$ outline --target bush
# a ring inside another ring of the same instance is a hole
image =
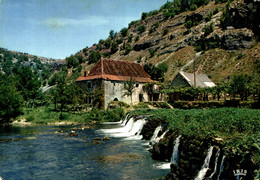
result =
[[[127,28],[123,28],[123,30],[122,28],[120,32],[122,36],[122,37],[126,37],[128,32],[128,29]]]
[[[204,29],[203,27],[204,36],[206,36],[213,32],[214,30],[214,23],[213,22],[208,25],[205,25]]]
[[[169,30],[170,29],[166,28],[163,30],[163,35],[164,37],[167,33],[168,35]]]
[[[139,34],[142,34],[144,31],[145,33],[146,27],[143,25],[142,25],[138,27]]]

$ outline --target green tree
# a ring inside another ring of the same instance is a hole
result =
[[[17,90],[15,86],[11,83],[10,84],[10,79],[5,76],[0,74],[0,125],[4,123],[8,123],[12,117],[13,118],[14,118],[21,114],[21,110],[23,102],[23,99],[19,92]]]
[[[132,95],[134,91],[135,85],[135,81],[131,76],[130,81],[126,81],[124,84],[124,88],[125,92],[124,95],[129,96],[131,97],[131,105],[133,105],[132,101]]]
[[[144,31],[145,33],[146,27],[143,25],[142,25],[138,27],[139,34],[142,34]]]
[[[110,38],[113,39],[115,38],[117,33],[113,30],[110,30],[109,35]]]
[[[124,28],[120,30],[121,35],[122,37],[126,37],[128,33],[128,28]]]
[[[233,97],[236,97],[236,95],[239,95],[241,99],[242,100],[246,100],[249,94],[249,88],[251,81],[251,77],[249,75],[245,74],[238,74],[240,75],[235,75],[231,78],[230,87],[230,91],[233,95]]]
[[[71,55],[70,57],[66,58],[66,63],[68,68],[77,67],[79,65],[79,61],[75,56]]]
[[[21,69],[19,69],[16,75],[17,85],[16,84],[18,91],[20,91],[24,99],[25,100],[27,101],[36,99],[38,94],[39,94],[39,90],[41,83],[38,79],[36,75],[32,72],[31,68],[22,66]]]
[[[89,57],[88,58],[89,64],[98,62],[101,58],[101,53],[98,51],[91,50],[90,53]]]
[[[118,50],[118,45],[116,41],[113,41],[112,44],[110,51],[112,55],[113,54],[116,53]]]

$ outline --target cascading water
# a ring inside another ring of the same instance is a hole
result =
[[[179,155],[179,147],[181,135],[179,135],[174,142],[174,146],[171,159],[170,162],[171,163],[160,163],[159,165],[155,165],[157,168],[162,169],[170,169],[171,164],[174,164],[178,165]],[[164,137],[164,136],[168,131],[168,130],[164,132],[160,137],[160,139]]]
[[[220,177],[224,169],[224,163],[225,157],[223,154],[223,158],[222,158],[219,172],[217,179],[218,180],[219,180]]]
[[[167,130],[158,138],[157,142],[159,142],[165,135],[169,130]]]
[[[159,138],[160,137],[157,137],[159,132],[162,130],[162,126],[158,126],[155,130],[153,135],[150,140],[150,144],[153,145],[157,143]]]
[[[135,122],[134,123],[132,129],[127,133],[115,135],[118,137],[128,137],[128,139],[142,139],[142,135],[140,135],[141,131],[143,127],[146,122],[146,119],[144,118],[142,119],[140,119]]]
[[[126,137],[135,136],[134,140],[135,139],[140,139],[143,137],[139,135],[143,127],[146,122],[145,118],[140,119],[136,121],[133,121],[136,119],[133,117],[129,119],[129,120],[124,127],[117,128],[111,129],[105,129],[99,130],[105,133],[109,133],[111,135],[109,136],[120,137]]]
[[[128,132],[132,129],[134,122],[134,117],[133,117],[131,118],[130,118],[126,125],[123,127],[116,128],[112,129],[105,129],[99,130],[105,133],[121,133]]]
[[[203,180],[205,175],[206,175],[207,172],[209,168],[210,161],[213,151],[213,146],[211,146],[208,150],[207,155],[204,161],[204,163],[196,178],[194,179],[197,180]]]
[[[212,178],[216,172],[217,170],[218,161],[220,153],[220,149],[219,148],[216,154],[215,163],[215,164],[213,173],[210,175],[209,179],[213,179]]]
[[[174,164],[178,165],[179,155],[179,147],[181,135],[179,135],[176,139],[174,145],[173,151],[171,159],[171,163]]]

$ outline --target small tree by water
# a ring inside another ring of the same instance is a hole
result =
[[[132,96],[135,86],[135,81],[131,76],[130,81],[127,81],[124,83],[124,87],[125,93],[123,94],[131,97],[131,106],[133,104],[132,101]]]

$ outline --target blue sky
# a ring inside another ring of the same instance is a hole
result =
[[[23,52],[39,56],[62,59],[71,55],[88,46],[90,46],[102,39],[107,38],[111,29],[118,32],[123,28],[128,26],[131,21],[140,19],[142,12],[148,12],[152,10],[158,9],[168,0],[0,0],[0,47],[15,51]]]

